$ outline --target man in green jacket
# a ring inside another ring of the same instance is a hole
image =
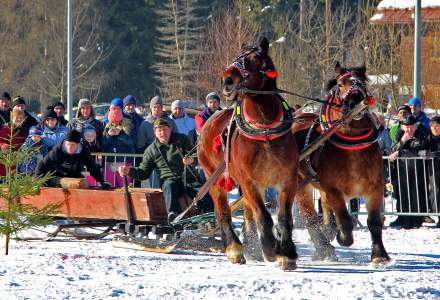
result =
[[[149,178],[154,169],[158,169],[165,201],[170,221],[178,214],[182,212],[178,199],[186,195],[193,198],[198,192],[191,187],[185,187],[184,182],[184,173],[186,173],[186,183],[191,184],[197,182],[198,180],[196,171],[192,167],[195,163],[195,157],[185,155],[194,148],[186,136],[178,133],[173,133],[169,123],[166,119],[161,118],[154,121],[153,127],[155,136],[155,141],[147,147],[144,153],[142,162],[139,167],[122,166],[118,168],[121,176],[127,175],[136,180],[145,180]],[[200,202],[199,206],[205,212],[213,210],[212,200],[208,194]]]

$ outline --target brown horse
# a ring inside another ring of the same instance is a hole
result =
[[[383,189],[384,185],[382,156],[377,141],[377,132],[373,119],[366,109],[346,126],[336,132],[329,141],[325,142],[321,148],[300,164],[300,181],[308,176],[312,177],[312,186],[319,189],[324,213],[324,229],[331,229],[330,218],[333,212],[336,220],[337,230],[337,240],[340,245],[349,246],[353,244],[353,223],[346,206],[346,202],[353,198],[363,196],[366,201],[366,206],[368,213],[368,227],[371,233],[372,245],[371,259],[374,264],[388,263],[390,259],[384,247],[382,240],[382,221],[380,209],[383,198]],[[328,104],[324,105],[319,116],[315,120],[321,120],[321,127],[325,130],[332,126],[332,122],[339,119],[357,104],[366,99],[370,99],[366,86],[367,77],[365,67],[347,69],[342,67],[337,63],[335,69],[337,76],[326,85],[329,92]],[[310,185],[296,195],[301,198],[306,197],[299,202],[303,216],[308,222],[306,224],[314,228],[318,227],[318,218],[311,200]],[[299,143],[304,144],[304,139],[310,139],[309,144],[314,137],[319,138],[318,125],[312,125],[313,131],[301,131],[300,125],[294,124],[292,128]],[[317,249],[321,249],[320,244],[328,241],[311,237]],[[318,257],[323,258],[332,257],[331,252],[321,253]]]
[[[209,178],[228,154],[226,175],[231,177],[241,188],[243,195],[245,212],[245,246],[247,238],[246,234],[256,227],[264,256],[269,261],[277,261],[282,269],[296,269],[297,251],[292,239],[292,205],[296,191],[297,177],[298,152],[294,136],[290,130],[292,119],[290,109],[278,94],[261,94],[257,91],[276,91],[276,72],[273,62],[268,55],[269,43],[264,37],[258,47],[246,48],[224,72],[222,77],[223,92],[228,98],[238,100],[233,109],[227,109],[213,115],[205,125],[200,137],[198,149],[199,161]],[[232,263],[245,263],[244,250],[232,227],[230,210],[227,200],[227,193],[216,184],[211,190],[217,217],[220,227],[227,257]],[[278,187],[280,208],[278,213],[279,231],[279,240],[274,236],[273,221],[263,202],[266,187]],[[213,141],[224,132],[227,127],[231,146],[215,151]]]

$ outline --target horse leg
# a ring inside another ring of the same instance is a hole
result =
[[[279,264],[281,269],[286,270],[291,270],[296,269],[296,261],[298,257],[296,250],[296,247],[292,239],[293,222],[292,215],[292,207],[294,199],[295,193],[294,187],[289,189],[285,187],[279,191],[279,199],[278,222],[279,236],[280,240],[277,243],[276,252],[277,256],[277,260]]]
[[[383,197],[382,190],[377,192],[377,195],[366,197],[366,206],[368,213],[368,217],[367,222],[371,237],[372,241],[372,249],[371,260],[373,264],[384,264],[389,262],[390,258],[387,253],[383,244],[382,237],[382,230],[383,226],[382,217],[380,211],[381,204]]]
[[[263,202],[264,189],[262,188],[260,189],[256,187],[250,182],[246,182],[245,184],[241,184],[245,201],[246,201],[246,208],[249,208],[252,212],[255,223],[262,248],[263,256],[265,260],[270,261],[276,261],[276,255],[275,251],[276,241],[273,231],[273,221]]]
[[[232,224],[231,212],[227,201],[227,197],[226,193],[221,190],[216,186],[211,187],[211,195],[213,199],[215,207],[216,216],[219,223],[221,234],[222,239],[225,249],[225,253],[227,257],[232,263],[236,263],[243,264],[246,262],[243,253],[243,247],[240,241],[236,235],[233,229]]]
[[[337,233],[337,227],[335,217],[333,212],[329,206],[326,193],[324,191],[320,191],[321,203],[323,218],[322,217],[323,223],[322,221],[321,229],[326,238],[329,242],[333,241],[336,237]]]
[[[260,261],[260,262],[264,261],[261,251],[261,245],[259,239],[258,240],[257,227],[255,221],[253,217],[252,209],[247,205],[246,206],[246,201],[243,200],[244,204],[244,216],[243,237],[243,241],[244,253],[246,260],[255,261]]]
[[[297,191],[296,198],[297,204],[299,205],[302,218],[305,222],[305,225],[308,231],[315,249],[315,252],[313,256],[313,260],[326,260],[335,261],[337,260],[335,252],[335,248],[331,245],[329,241],[319,225],[319,220],[318,216],[314,207],[312,193],[312,188],[309,184],[301,191]]]
[[[339,191],[333,189],[332,191],[326,193],[326,201],[321,202],[327,202],[327,205],[332,209],[335,214],[336,221],[337,227],[337,240],[340,245],[348,247],[352,245],[354,241],[353,236],[353,230],[354,226],[351,218],[348,212],[344,197]]]

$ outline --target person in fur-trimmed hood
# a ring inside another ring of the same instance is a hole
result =
[[[101,144],[102,142],[104,127],[103,123],[96,119],[94,110],[92,105],[89,99],[84,98],[79,100],[77,113],[75,118],[70,121],[66,126],[70,129],[74,129],[83,134],[83,130],[86,126],[87,123],[91,125],[95,128],[97,135],[97,144]]]

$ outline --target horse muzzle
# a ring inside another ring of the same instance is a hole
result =
[[[237,85],[234,81],[232,77],[229,76],[225,78],[222,85],[222,92],[225,97],[227,101],[231,101],[236,99],[237,95]]]

